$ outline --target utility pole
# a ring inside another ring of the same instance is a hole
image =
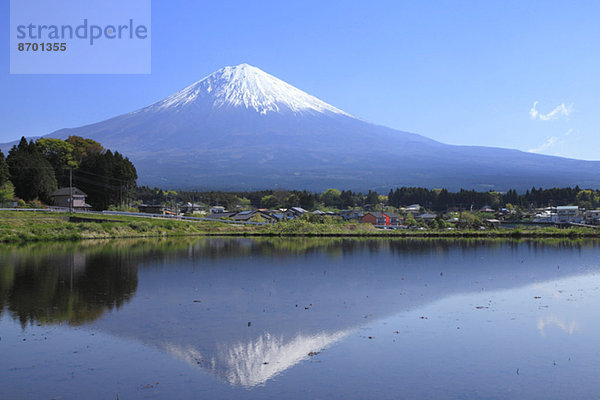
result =
[[[73,195],[72,176],[72,166],[70,169],[70,184],[69,186],[70,190],[69,203],[70,213],[73,213]]]

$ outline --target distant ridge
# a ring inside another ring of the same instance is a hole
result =
[[[90,125],[53,132],[46,137],[64,138],[75,135],[91,138],[130,157],[138,169],[139,183],[160,187],[229,190],[247,190],[279,187],[314,190],[323,190],[330,187],[363,191],[370,189],[381,190],[404,186],[444,187],[449,189],[504,190],[536,187],[575,186],[600,188],[600,162],[568,159],[497,148],[447,145],[422,136],[367,123],[248,64],[223,68],[170,96],[142,109]]]

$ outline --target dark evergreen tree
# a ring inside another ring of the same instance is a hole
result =
[[[379,202],[379,200],[377,192],[369,190],[368,194],[365,200],[366,203],[372,206],[374,206],[378,204]]]
[[[37,198],[48,203],[51,201],[51,194],[57,187],[54,171],[51,165],[38,150],[36,144],[32,141],[28,142],[23,136],[19,144],[11,149],[7,158],[7,162],[9,167],[10,179],[15,187],[15,195],[26,201],[33,200]]]
[[[6,183],[9,181],[10,176],[8,164],[4,155],[1,150],[0,153],[0,187],[1,187]]]
[[[354,207],[355,205],[355,197],[353,192],[349,190],[347,191],[343,190],[340,196],[341,208],[345,209]]]
[[[314,209],[315,201],[315,196],[309,193],[305,190],[299,194],[299,198],[300,206],[301,207],[307,210],[311,210]]]

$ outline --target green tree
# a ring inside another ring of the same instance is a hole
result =
[[[287,189],[278,188],[273,191],[272,195],[276,198],[279,204],[281,205],[285,204],[286,200],[290,195],[290,193]]]
[[[244,210],[250,210],[251,208],[251,203],[250,199],[244,197],[240,197],[239,200],[238,205],[240,205],[243,211]]]
[[[73,160],[79,164],[86,158],[91,156],[103,154],[105,150],[101,144],[91,139],[87,139],[77,136],[69,136],[66,142],[72,146],[73,146]]]
[[[40,152],[53,167],[58,186],[61,187],[69,186],[69,169],[78,167],[78,162],[74,160],[74,149],[73,145],[63,140],[50,138],[42,138],[37,140],[36,144]]]
[[[493,191],[489,191],[491,192],[488,192],[489,199],[488,204],[491,208],[496,209],[500,208],[501,202],[502,194],[498,192]]]
[[[14,192],[14,187],[11,181],[10,180],[6,180],[3,184],[0,185],[0,204],[3,203],[7,202],[11,200],[15,197]]]
[[[313,194],[309,193],[305,190],[303,192],[299,193],[299,199],[300,207],[301,207],[307,210],[311,210],[314,208],[315,204],[315,197]]]
[[[125,157],[118,152],[115,152],[114,155],[112,176],[113,180],[120,186],[121,197],[120,201],[124,202],[133,194],[138,176],[137,177],[137,172],[134,166],[127,157]]]
[[[300,206],[300,196],[296,193],[291,193],[285,200],[284,204],[286,208],[296,207]]]
[[[57,187],[54,171],[50,164],[39,151],[36,145],[33,141],[28,142],[23,136],[19,144],[11,149],[7,158],[7,162],[9,167],[10,179],[14,185],[16,195],[26,201],[33,200],[37,198],[45,202],[50,202],[51,198],[51,194]]]
[[[14,197],[14,187],[11,181],[9,180],[10,176],[9,167],[4,154],[0,150],[0,204],[12,200]]]
[[[600,194],[596,191],[591,190],[581,190],[577,193],[576,197],[577,205],[580,207],[588,209],[593,209],[597,207],[600,203]]]
[[[268,195],[261,198],[261,207],[271,209],[280,207],[280,205],[279,201],[275,196],[271,195]]]
[[[110,206],[122,205],[132,197],[136,187],[137,173],[135,168],[131,162],[119,153],[108,150],[103,153],[99,153],[94,151],[82,158],[80,166],[73,172],[74,178],[74,185],[85,192],[88,196],[88,202],[96,209],[106,209]],[[164,193],[160,192],[161,202],[166,201],[173,201],[173,199],[165,198]]]
[[[404,219],[404,224],[408,226],[416,226],[417,224],[417,222],[414,217],[411,213],[407,213]]]
[[[355,200],[354,195],[351,190],[345,191],[343,190],[340,195],[340,207],[344,209],[350,208],[355,206]]]
[[[469,229],[478,228],[482,226],[482,222],[479,217],[478,217],[474,214],[470,212],[463,212],[461,215],[459,223],[459,227],[461,228],[465,228]]]
[[[9,167],[7,163],[6,159],[1,150],[0,152],[0,186],[9,181],[10,176]]]
[[[330,188],[321,194],[321,201],[323,202],[326,207],[339,207],[340,205],[340,199],[341,195],[340,191],[336,189]]]
[[[379,202],[379,197],[377,193],[377,192],[369,190],[365,200],[365,203],[370,205],[372,206],[376,206]]]

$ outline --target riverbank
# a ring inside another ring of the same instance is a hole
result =
[[[71,241],[93,239],[187,236],[273,236],[292,237],[296,236],[315,237],[384,237],[401,238],[405,237],[444,238],[600,238],[600,229],[586,228],[559,229],[555,228],[531,228],[476,230],[378,230],[369,224],[347,223],[312,223],[300,220],[294,220],[267,226],[249,225],[234,225],[226,222],[206,221],[184,221],[175,219],[145,218],[111,215],[106,216],[94,214],[71,216],[67,213],[0,211],[0,242],[9,243],[43,241]]]
[[[0,211],[0,242],[62,241],[115,238],[158,237],[200,235],[227,233],[243,234],[253,228],[242,226],[230,226],[226,223],[216,222],[203,222],[181,221],[173,219],[160,219],[140,218],[123,216],[87,214],[83,217],[79,214],[73,217],[67,213],[49,212],[36,212]]]

